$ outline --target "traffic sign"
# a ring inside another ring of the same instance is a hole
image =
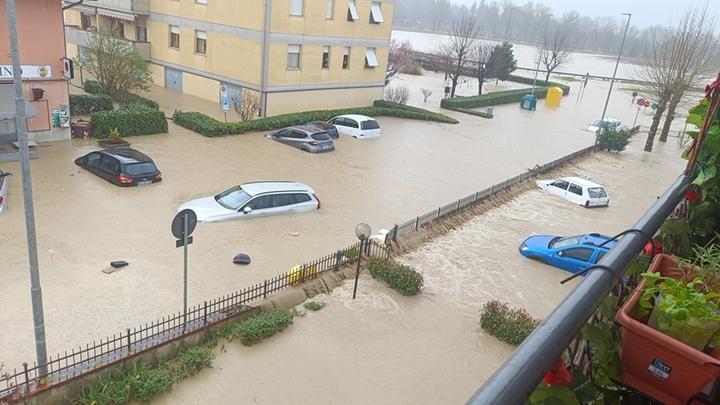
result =
[[[229,109],[229,101],[227,89],[227,86],[221,83],[220,88],[221,107],[223,111],[228,111]]]
[[[182,240],[185,236],[189,237],[194,230],[197,224],[197,219],[196,215],[194,211],[190,209],[184,209],[177,214],[174,218],[171,225],[171,229],[172,233],[177,239]],[[187,214],[187,235],[184,235],[184,218]]]
[[[649,107],[651,105],[650,101],[646,100],[645,99],[644,106],[645,107]]]
[[[636,102],[638,106],[642,107],[643,106],[645,105],[646,101],[645,99],[641,97],[642,98],[638,98]]]

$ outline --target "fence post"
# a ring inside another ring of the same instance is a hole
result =
[[[267,279],[265,279],[264,284],[264,290],[263,297],[266,298],[267,296],[267,286],[268,284]]]
[[[472,202],[477,202],[479,197],[479,192],[476,192],[475,194],[474,201]]]
[[[508,178],[505,182],[504,189],[507,190],[509,182],[509,180]]]
[[[456,207],[456,211],[459,210],[460,206],[460,198],[457,202]]]
[[[204,301],[204,305],[203,309],[204,313],[203,322],[205,325],[207,322],[207,301]]]
[[[303,266],[301,270],[301,282],[305,282],[305,278],[306,264],[303,264]]]
[[[420,217],[416,217],[415,226],[415,231],[417,231],[418,230],[419,218]]]
[[[23,364],[25,380],[26,390],[29,385],[29,379],[28,364],[29,363],[25,362]]]
[[[491,186],[490,196],[492,196],[494,193],[494,185]]]
[[[395,241],[397,240],[397,236],[398,232],[399,229],[397,224],[396,223],[394,228],[393,235],[393,241]]]
[[[440,215],[441,209],[439,206],[437,210],[436,220],[439,219]]]
[[[128,355],[132,353],[131,348],[131,332],[130,328],[127,328],[127,339]]]

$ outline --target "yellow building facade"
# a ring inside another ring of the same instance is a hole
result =
[[[103,27],[112,27],[118,32],[117,24],[122,24],[121,34],[137,46],[149,43],[148,59],[155,83],[218,103],[220,109],[220,87],[224,84],[231,104],[240,102],[248,91],[259,95],[262,116],[307,110],[363,106],[382,98],[395,0],[98,0],[66,11],[66,24],[84,29],[103,31]],[[68,53],[71,57],[82,45],[80,38],[75,45],[68,39]]]

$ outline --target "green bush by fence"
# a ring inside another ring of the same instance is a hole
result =
[[[233,335],[238,337],[243,345],[250,346],[255,344],[266,338],[270,337],[286,328],[292,324],[294,315],[294,311],[283,308],[276,308],[269,311],[261,312],[250,317],[238,323],[233,331]]]
[[[93,137],[103,139],[108,137],[110,130],[117,128],[121,136],[142,135],[164,133],[168,133],[168,124],[163,112],[151,108],[143,105],[135,104],[112,111],[105,111],[93,113],[91,117],[91,122]]]
[[[231,122],[225,123],[198,112],[189,112],[175,111],[172,118],[179,125],[208,137],[241,134],[248,131],[272,130],[286,127],[305,124],[311,121],[326,121],[335,116],[346,114],[359,114],[373,117],[386,116],[451,123],[457,123],[458,121],[443,114],[437,113],[414,107],[406,106],[381,100],[377,100],[373,106],[333,110],[320,110],[285,114],[242,122]]]
[[[467,97],[459,96],[452,98],[446,98],[441,101],[441,107],[452,110],[456,110],[459,108],[474,108],[512,103],[519,103],[524,95],[530,94],[531,89],[516,89],[513,90],[494,92],[478,96],[469,96]],[[547,88],[537,86],[534,93],[539,100],[545,98],[547,93]]]
[[[159,109],[159,104],[156,102],[145,97],[132,93],[126,91],[122,91],[113,97],[113,100],[121,105],[126,104],[143,104],[154,109]],[[84,91],[90,94],[107,94],[104,87],[99,82],[92,80],[85,80],[83,84]]]
[[[98,81],[90,80],[84,80],[83,85],[84,91],[90,94],[101,94],[105,93],[105,90],[103,86]]]
[[[407,296],[419,294],[424,283],[423,275],[408,266],[397,264],[387,261],[370,260],[369,265],[369,269],[373,278],[379,279],[387,283],[390,287]]]
[[[89,114],[100,111],[108,111],[113,109],[113,101],[110,96],[102,94],[87,94],[89,95],[82,94],[78,95],[72,94],[69,97],[70,115],[80,115]]]
[[[494,300],[485,303],[482,309],[480,321],[480,325],[483,330],[503,341],[514,345],[518,345],[524,341],[540,323],[540,321],[531,316],[528,312],[521,308],[510,308],[508,304]]]

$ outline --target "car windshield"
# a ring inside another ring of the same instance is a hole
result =
[[[130,176],[134,176],[150,174],[157,172],[157,168],[153,162],[143,162],[141,163],[137,163],[129,164],[124,167],[125,173]]]
[[[378,123],[374,120],[365,120],[367,121],[363,121],[361,124],[362,129],[367,130],[378,129],[380,128]]]
[[[246,202],[252,197],[243,190],[242,190],[241,186],[237,186],[221,193],[215,196],[215,200],[221,205],[227,209],[236,210]]]
[[[312,139],[316,140],[317,141],[326,141],[331,139],[331,137],[325,132],[318,132],[320,133],[315,133],[311,135]]]
[[[590,198],[603,198],[607,197],[607,194],[603,187],[596,187],[594,188],[588,188],[588,193]]]
[[[577,244],[582,236],[580,235],[578,236],[573,236],[562,238],[558,237],[552,240],[549,245],[550,248],[560,248],[568,246]]]

